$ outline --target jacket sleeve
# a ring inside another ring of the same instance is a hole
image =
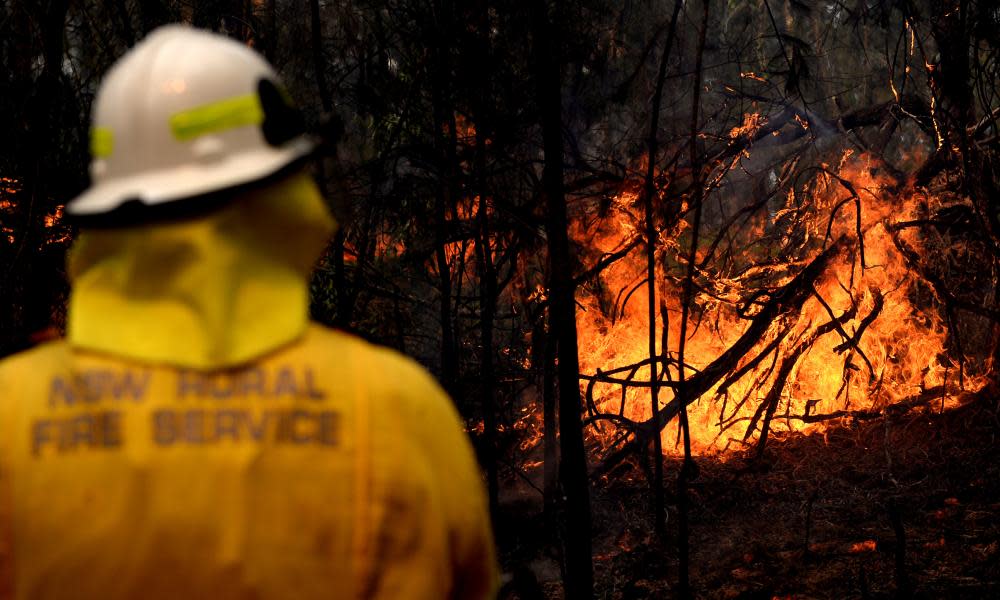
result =
[[[411,434],[417,437],[420,445],[426,452],[429,464],[433,465],[434,481],[442,505],[453,576],[451,598],[466,600],[495,598],[499,585],[499,576],[489,512],[482,476],[471,444],[460,417],[451,400],[433,378],[415,363],[408,361],[403,368],[408,373],[402,379],[410,382],[407,393],[412,425]]]
[[[13,521],[11,464],[12,460],[10,443],[12,438],[13,403],[18,400],[17,394],[11,389],[12,382],[7,374],[9,363],[0,361],[0,388],[4,393],[0,400],[0,600],[6,600],[14,596],[13,582]]]
[[[498,583],[498,573],[489,510],[480,469],[470,442],[450,398],[434,383],[438,397],[436,403],[441,405],[440,426],[437,431],[441,434],[437,441],[440,460],[451,462],[451,475],[443,477],[441,482],[447,513],[452,517],[450,522],[455,574],[454,599],[483,599],[496,597]]]

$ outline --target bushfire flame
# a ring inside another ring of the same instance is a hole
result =
[[[949,332],[928,287],[908,264],[928,241],[920,229],[897,226],[926,216],[944,201],[900,189],[875,159],[846,152],[837,166],[810,169],[811,181],[803,186],[791,186],[782,201],[773,200],[740,228],[725,224],[703,232],[697,262],[699,267],[685,350],[688,376],[711,381],[688,406],[693,449],[701,454],[753,443],[767,427],[772,432],[821,430],[833,417],[880,410],[889,405],[934,396],[937,408],[955,404],[958,389],[976,389],[985,383],[966,367],[960,384],[958,361],[948,359]],[[581,372],[590,376],[586,386],[592,434],[599,443],[611,446],[636,424],[650,421],[647,298],[639,196],[637,186],[615,197],[607,218],[576,222],[576,241],[605,257],[628,252],[577,293]],[[661,411],[677,407],[677,359],[682,278],[686,267],[679,240],[691,233],[682,218],[671,231],[661,231],[657,250],[658,346],[662,375],[658,397]],[[708,378],[728,351],[747,337],[756,317],[795,292],[805,299],[757,328],[761,334],[713,380]],[[676,417],[661,432],[665,454],[682,451]],[[708,245],[718,235],[722,244]],[[809,282],[798,274],[814,274]]]

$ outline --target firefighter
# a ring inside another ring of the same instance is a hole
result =
[[[66,339],[45,344],[0,362],[0,598],[291,598],[487,598],[495,593],[498,575],[482,483],[468,438],[449,399],[427,373],[405,357],[308,321],[308,284],[311,267],[336,226],[312,180],[302,169],[314,148],[272,67],[246,46],[214,34],[174,24],[154,31],[111,68],[96,97],[92,134],[92,186],[66,207],[82,226],[67,262],[71,282]]]

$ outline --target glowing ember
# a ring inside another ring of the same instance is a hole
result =
[[[49,228],[53,227],[57,225],[61,222],[63,215],[63,206],[61,205],[56,208],[54,212],[45,216],[44,221],[45,227]]]
[[[867,540],[855,543],[850,547],[849,552],[852,553],[857,553],[874,552],[877,548],[877,544],[875,540]]]
[[[16,179],[8,177],[0,177],[0,193],[12,195],[20,191],[20,182]]]
[[[749,138],[753,136],[766,121],[764,117],[758,113],[749,113],[744,115],[743,123],[740,126],[732,128],[729,133],[729,137],[734,140],[743,137]]]
[[[943,201],[910,192],[901,195],[876,161],[846,152],[838,166],[811,169],[812,180],[803,186],[791,186],[783,200],[775,200],[739,226],[719,225],[704,232],[697,258],[699,269],[685,352],[693,400],[688,408],[693,448],[701,454],[755,441],[762,433],[818,429],[835,417],[877,411],[895,403],[933,397],[936,409],[951,406],[960,387],[958,366],[945,357],[949,333],[926,285],[907,265],[926,243],[918,229],[893,225],[915,220],[944,205]],[[593,426],[589,428],[596,442],[609,446],[650,418],[648,336],[643,246],[637,232],[641,222],[635,191],[626,191],[616,198],[609,218],[577,224],[576,240],[601,254],[586,257],[595,261],[620,253],[625,255],[579,291],[580,360]],[[658,329],[666,319],[667,357],[659,396],[665,415],[672,418],[679,407],[676,389],[681,287],[685,264],[677,240],[690,233],[681,218],[658,239]],[[675,418],[662,431],[664,453],[681,452]],[[962,383],[967,391],[983,384],[966,370]],[[758,124],[749,114],[734,136]],[[717,236],[723,243],[709,245]]]

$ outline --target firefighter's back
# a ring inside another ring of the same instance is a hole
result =
[[[18,598],[298,598],[385,597],[404,598],[483,597],[496,582],[489,530],[472,452],[449,400],[423,371],[407,359],[343,334],[312,325],[302,340],[241,367],[206,372],[145,364],[72,349],[64,341],[48,344],[0,363],[0,469],[3,582],[8,595]]]

